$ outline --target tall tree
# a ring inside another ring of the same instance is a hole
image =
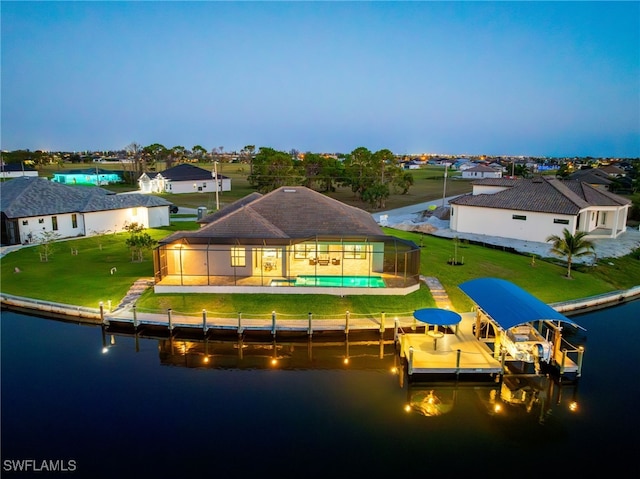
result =
[[[579,257],[595,253],[593,243],[584,237],[588,234],[583,231],[579,231],[574,235],[566,228],[564,228],[562,235],[551,235],[545,240],[552,243],[552,247],[551,252],[558,255],[566,257],[567,261],[567,272],[566,277],[571,279],[571,273],[573,258]]]
[[[364,147],[358,147],[345,157],[344,163],[345,173],[342,185],[349,186],[354,194],[358,199],[362,199],[362,194],[372,180],[371,176],[371,151]]]
[[[386,199],[390,196],[392,188],[406,193],[413,183],[413,176],[407,176],[397,162],[393,153],[387,149],[382,149],[373,153],[363,147],[359,147],[345,157],[344,164],[344,174],[342,185],[350,187],[356,197],[368,203],[375,208],[384,208],[386,204]]]
[[[143,148],[144,157],[145,161],[145,168],[150,169],[155,168],[158,163],[166,161],[169,154],[169,150],[165,146],[161,144],[156,143],[147,146]]]
[[[255,145],[247,145],[242,149],[241,154],[241,158],[244,163],[248,163],[250,166],[250,175],[254,174],[253,173],[253,160],[255,152]]]
[[[192,156],[195,160],[199,162],[203,161],[206,157],[207,153],[206,149],[200,145],[194,145],[192,149]]]
[[[301,183],[303,179],[296,171],[293,161],[289,153],[272,149],[267,147],[261,147],[253,161],[253,171],[248,178],[249,184],[263,194],[285,185],[297,185]]]

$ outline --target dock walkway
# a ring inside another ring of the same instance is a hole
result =
[[[503,372],[503,366],[500,360],[494,358],[491,348],[483,342],[475,338],[472,330],[475,319],[475,313],[461,313],[462,318],[454,333],[445,334],[438,338],[431,336],[429,332],[419,333],[404,333],[399,335],[400,345],[400,356],[407,359],[409,374],[441,374],[445,373],[466,374],[499,374]]]

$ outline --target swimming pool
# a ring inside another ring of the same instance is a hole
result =
[[[383,278],[379,276],[326,276],[300,275],[294,280],[271,280],[271,286],[307,286],[330,287],[363,287],[382,288],[386,287]]]

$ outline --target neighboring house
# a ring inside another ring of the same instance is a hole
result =
[[[143,173],[138,180],[140,193],[171,193],[175,194],[201,192],[202,193],[214,193],[218,187],[218,192],[231,191],[231,179],[225,176],[218,174],[218,180],[216,183],[215,173],[193,165],[184,163],[160,172],[151,172]]]
[[[487,166],[497,171],[503,172],[505,171],[505,167],[498,162],[492,162],[485,166]]]
[[[134,222],[150,228],[170,225],[169,208],[171,203],[164,199],[153,196],[137,194],[114,194],[98,187],[75,187],[64,185],[42,178],[21,177],[0,183],[1,233],[2,244],[26,244],[38,241],[40,234],[47,232],[56,232],[60,239],[81,236],[90,236],[108,231],[113,232],[124,232],[125,226]]]
[[[452,169],[463,171],[467,169],[475,167],[475,163],[468,159],[464,158],[458,158],[460,159],[456,159],[452,166]]]
[[[615,165],[606,165],[599,168],[597,169],[607,174],[608,176],[613,178],[622,177],[626,176],[626,171],[623,169]]]
[[[410,160],[402,163],[402,167],[405,169],[420,169],[423,163],[419,160]]]
[[[6,163],[0,162],[0,178],[5,179],[23,177],[21,176],[38,177],[38,171],[31,167],[25,166],[24,163]]]
[[[93,185],[98,186],[119,183],[123,182],[123,172],[108,170],[97,168],[88,168],[86,169],[74,169],[55,172],[52,181],[58,183],[70,185]]]
[[[344,204],[306,187],[280,187],[265,195],[253,193],[200,220],[202,226],[199,230],[177,232],[161,240],[154,252],[155,292],[288,293],[315,294],[407,294],[419,288],[420,249],[415,243],[386,235],[369,212]]]
[[[578,231],[588,232],[588,239],[603,238],[615,238],[626,231],[626,220],[631,201],[625,198],[594,187],[585,182],[568,180],[564,181],[547,177],[539,177],[532,179],[486,179],[473,182],[473,192],[451,200],[450,229],[457,232],[496,236],[544,243],[550,235],[561,235],[564,227],[574,234]]]
[[[471,179],[494,178],[502,178],[502,170],[483,165],[479,165],[474,167],[466,169],[462,171],[462,179]]]
[[[613,181],[606,172],[599,169],[590,168],[575,171],[568,176],[567,179],[572,180],[576,180],[587,183],[594,187],[604,190],[608,190]]]
[[[459,162],[455,164],[453,168],[458,170],[459,171],[463,172],[463,171],[475,168],[477,165],[473,162],[469,161],[465,161],[463,162]]]

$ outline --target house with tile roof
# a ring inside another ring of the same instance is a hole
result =
[[[599,170],[607,174],[608,176],[613,178],[622,177],[626,176],[626,171],[623,169],[615,165],[611,164],[609,165],[605,165],[598,168],[598,170]]]
[[[172,204],[167,200],[153,196],[138,194],[115,194],[99,187],[91,186],[70,186],[37,177],[20,177],[0,183],[1,240],[3,245],[36,243],[40,235],[46,232],[55,232],[60,239],[84,236],[90,236],[104,232],[120,232],[125,230],[125,226],[135,222],[147,228],[166,226],[170,224],[169,208]]]
[[[215,193],[217,188],[218,192],[231,191],[231,178],[218,174],[216,179],[216,173],[187,163],[184,163],[160,172],[146,172],[142,174],[138,180],[139,190],[142,193],[170,193],[174,194],[191,193]]]
[[[413,242],[386,235],[368,212],[345,204],[305,187],[280,187],[267,194],[253,193],[200,220],[201,228],[195,231],[178,231],[161,240],[154,252],[155,291],[165,293],[203,292],[222,293],[245,293],[249,292],[303,294],[349,294],[404,295],[419,289],[420,248]]]
[[[567,179],[572,180],[576,180],[587,183],[594,187],[604,190],[608,190],[613,181],[606,172],[599,169],[589,168],[591,169],[584,169],[578,170],[568,175]]]
[[[573,234],[580,231],[588,233],[587,239],[606,238],[615,238],[626,231],[626,222],[631,201],[625,198],[595,187],[586,182],[575,180],[562,181],[552,177],[537,177],[530,179],[486,179],[474,181],[472,193],[460,196],[451,201],[450,224],[451,230],[466,233],[495,236],[537,242],[545,242],[550,235],[562,235],[562,231],[566,228]]]

